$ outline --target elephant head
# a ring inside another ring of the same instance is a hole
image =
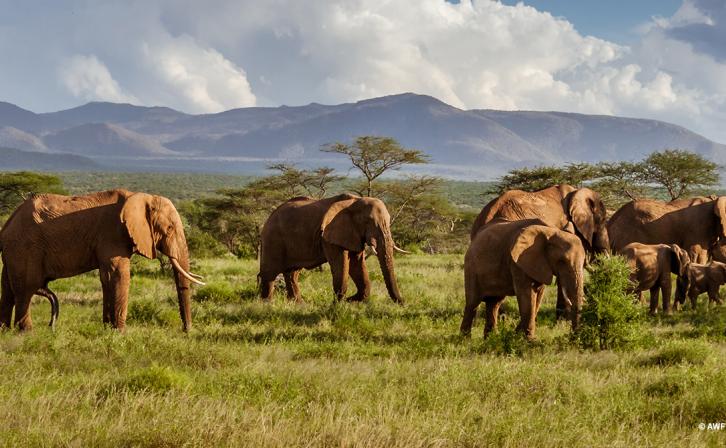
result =
[[[516,266],[537,283],[550,284],[554,274],[561,286],[565,299],[572,307],[572,319],[573,329],[576,329],[579,323],[580,312],[584,296],[583,275],[585,256],[585,251],[579,238],[567,232],[555,228],[539,225],[533,225],[524,228],[516,238],[510,250],[511,257]]]
[[[605,252],[609,251],[610,244],[606,226],[607,222],[607,216],[606,208],[598,193],[588,188],[581,188],[568,195],[567,206],[567,210],[570,219],[578,233],[587,243],[592,250],[597,253]]]
[[[671,253],[671,272],[676,275],[680,277],[686,276],[690,262],[690,258],[687,252],[681,248],[676,244],[670,245]]]
[[[135,193],[127,199],[121,211],[121,219],[133,243],[135,252],[149,259],[155,259],[159,252],[169,257],[174,269],[179,309],[184,331],[188,331],[191,327],[190,290],[190,283],[205,284],[198,280],[202,278],[190,272],[190,259],[182,222],[177,210],[169,199],[144,193]]]
[[[342,247],[352,253],[363,252],[366,243],[371,247],[378,257],[384,279],[389,295],[393,301],[402,304],[403,300],[399,291],[393,265],[393,253],[397,248],[394,243],[390,226],[390,216],[383,202],[379,199],[367,197],[351,197],[351,199],[337,202],[328,210],[322,224],[322,237],[326,242]]]
[[[717,242],[722,240],[726,242],[726,196],[722,196],[717,198],[714,202],[714,212],[717,218],[718,224],[717,239],[716,237]]]

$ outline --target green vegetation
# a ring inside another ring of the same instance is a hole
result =
[[[66,193],[62,186],[62,181],[57,177],[52,175],[24,171],[20,172],[0,173],[0,218],[4,215],[8,215],[24,200],[32,193]]]
[[[499,179],[488,192],[498,195],[510,189],[519,189],[527,191],[534,191],[556,184],[566,183],[577,187],[588,186],[598,191],[609,208],[617,209],[621,205],[631,200],[650,196],[666,200],[673,200],[696,194],[702,194],[706,188],[712,188],[720,183],[718,165],[695,153],[684,150],[671,149],[652,153],[640,162],[603,162],[595,164],[584,163],[568,164],[564,166],[543,166],[513,170]]]
[[[634,303],[635,296],[627,292],[631,284],[629,278],[631,271],[626,259],[620,256],[611,256],[599,255],[588,268],[589,277],[585,285],[585,295],[587,299],[582,311],[581,325],[576,336],[577,342],[584,348],[599,350],[621,348],[633,343],[638,335],[641,316],[638,308]]]
[[[36,298],[32,310],[36,325],[32,333],[0,332],[0,446],[513,446],[724,446],[726,431],[698,431],[699,422],[721,422],[726,408],[726,378],[721,361],[726,354],[726,318],[723,312],[684,311],[672,316],[648,318],[643,327],[646,335],[640,344],[613,351],[582,351],[569,341],[569,323],[554,321],[555,289],[550,286],[539,315],[537,343],[526,343],[514,329],[518,319],[515,300],[507,299],[501,328],[485,341],[481,338],[482,320],[477,320],[471,340],[458,337],[463,300],[461,255],[416,255],[397,257],[397,271],[407,306],[401,307],[389,302],[375,258],[370,259],[373,294],[369,304],[333,304],[329,272],[303,271],[301,282],[305,305],[288,303],[280,287],[272,305],[253,299],[257,266],[252,260],[196,259],[194,269],[209,279],[208,287],[196,289],[193,307],[194,327],[190,334],[182,334],[171,277],[160,273],[156,262],[135,257],[127,334],[122,335],[101,325],[100,284],[96,272],[50,283],[61,299],[61,314],[55,334],[44,325],[50,312],[46,299]]]

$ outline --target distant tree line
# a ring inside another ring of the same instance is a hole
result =
[[[652,153],[640,162],[601,162],[596,164],[584,163],[573,163],[562,166],[541,166],[533,168],[516,169],[501,177],[493,186],[489,193],[498,195],[508,190],[517,189],[528,191],[535,191],[554,184],[570,184],[576,187],[586,186],[598,191],[609,208],[616,208],[630,200],[647,197],[656,197],[668,200],[675,200],[688,195],[701,194],[708,188],[716,186],[720,184],[719,166],[696,153],[677,149],[669,149]]]
[[[269,214],[284,201],[297,196],[321,198],[344,192],[380,197],[386,204],[391,217],[392,231],[397,244],[410,250],[430,253],[443,252],[463,252],[467,247],[469,230],[479,210],[464,209],[453,204],[442,192],[443,180],[437,177],[424,175],[411,175],[383,179],[384,175],[408,165],[428,163],[428,157],[417,150],[403,147],[392,138],[365,136],[356,138],[351,144],[333,143],[322,150],[347,156],[353,169],[360,172],[361,176],[349,178],[338,175],[329,167],[303,169],[287,162],[268,166],[272,174],[255,179],[241,187],[220,189],[213,195],[183,202],[178,208],[186,224],[186,232],[190,248],[196,256],[220,256],[228,253],[240,257],[258,257],[260,232]],[[614,209],[633,199],[651,196],[671,200],[698,193],[719,183],[718,166],[697,154],[681,150],[666,150],[653,153],[640,162],[577,163],[560,166],[544,166],[512,170],[494,183],[486,200],[510,189],[533,191],[560,183],[567,183],[577,187],[587,186],[600,192],[609,208]],[[18,204],[33,193],[65,193],[61,180],[53,175],[28,172],[0,173],[0,226]]]

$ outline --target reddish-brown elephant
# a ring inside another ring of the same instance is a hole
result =
[[[159,252],[169,257],[174,269],[179,309],[184,331],[191,329],[190,283],[201,283],[198,276],[189,272],[190,262],[186,240],[181,219],[172,202],[164,197],[121,190],[113,190],[75,197],[50,194],[36,195],[28,199],[19,206],[0,231],[0,248],[3,260],[2,281],[2,295],[0,299],[0,327],[10,327],[13,308],[15,308],[15,325],[21,330],[29,330],[32,326],[30,304],[33,294],[56,296],[46,287],[51,280],[75,276],[99,268],[103,294],[103,321],[121,330],[125,328],[130,277],[130,258],[135,252],[153,260]]]
[[[489,223],[498,218],[514,221],[528,219],[539,219],[549,226],[574,232],[580,239],[586,251],[590,253],[608,252],[610,245],[606,226],[607,222],[606,208],[598,193],[588,188],[577,188],[564,184],[557,185],[533,192],[511,190],[492,200],[485,206],[476,219],[471,230],[472,241],[480,230]],[[569,313],[569,308],[558,284],[556,312],[558,318],[566,317]]]
[[[548,226],[542,220],[527,220],[511,221],[497,219],[481,229],[474,238],[465,256],[464,265],[466,303],[460,330],[465,337],[470,334],[477,307],[483,300],[486,304],[486,314],[485,335],[496,327],[499,308],[506,296],[516,295],[521,319],[518,327],[529,339],[534,337],[536,316],[540,307],[545,285],[550,284],[554,275],[561,286],[564,298],[570,305],[573,330],[577,328],[584,295],[583,284],[585,252],[579,239],[571,233]]]
[[[349,274],[358,288],[356,294],[347,299],[351,301],[365,301],[370,293],[370,284],[365,259],[365,244],[369,245],[378,256],[383,276],[389,295],[394,302],[403,303],[394,271],[393,254],[396,249],[390,229],[390,215],[380,199],[343,194],[334,197],[318,200],[307,197],[293,198],[278,207],[270,216],[262,229],[259,279],[261,297],[266,300],[271,300],[276,276],[284,274],[288,298],[300,301],[301,297],[298,282],[298,276],[301,269],[311,269],[328,262],[332,273],[334,294],[338,300],[345,298]]]

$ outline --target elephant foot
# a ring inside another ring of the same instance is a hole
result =
[[[368,297],[361,294],[356,294],[346,298],[347,303],[348,302],[366,302],[368,298]]]

